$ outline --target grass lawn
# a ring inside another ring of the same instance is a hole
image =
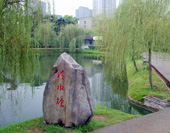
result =
[[[153,95],[167,99],[170,99],[170,92],[169,90],[163,81],[157,76],[153,70],[152,71],[152,77],[154,86],[156,86],[155,88],[151,88],[149,82],[149,72],[148,65],[144,65],[142,59],[138,60],[136,62],[139,69],[139,72],[136,72],[134,66],[132,62],[128,63],[127,68],[128,77],[129,85],[128,95],[132,98],[139,101],[143,102],[144,99],[143,98],[144,96]]]
[[[68,128],[66,129],[63,127],[58,126],[60,125],[49,125],[43,124],[43,117],[35,119],[22,122],[17,123],[0,129],[0,133],[9,133],[22,132],[26,133],[27,132],[39,132],[60,133],[69,132],[74,133],[78,133],[90,131],[101,128],[107,126],[127,120],[139,116],[137,115],[133,115],[122,112],[118,110],[108,109],[110,108],[105,107],[97,106],[94,111],[94,115],[99,115],[106,116],[107,118],[103,120],[104,119],[96,119],[92,118],[91,122],[87,125],[72,128]]]

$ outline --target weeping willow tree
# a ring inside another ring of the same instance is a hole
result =
[[[35,33],[35,41],[36,39],[39,43],[38,42],[39,46],[37,47],[46,47],[44,48],[50,47],[54,47],[57,41],[57,36],[54,30],[54,24],[50,22],[49,21],[48,19],[46,22],[42,23],[39,24],[37,29],[35,31],[36,35]]]
[[[37,66],[35,66],[37,60],[35,55],[31,49],[30,48],[32,44],[34,37],[34,30],[38,27],[36,26],[40,23],[42,14],[40,2],[39,2],[35,0],[34,1],[28,0],[1,0],[0,3],[0,57],[0,80],[2,81],[6,80],[9,82],[17,82],[17,80],[27,81],[31,77],[33,77],[33,73],[37,70]]]
[[[71,25],[66,25],[66,26],[62,28],[58,36],[59,44],[60,42],[60,48],[62,49],[67,48],[71,49],[69,50],[74,52],[76,48],[80,48],[82,46],[84,37],[84,32],[83,28],[82,28],[77,25],[69,24]]]
[[[122,71],[121,72],[122,67],[125,62],[126,57],[131,57],[136,66],[135,60],[142,52],[147,50],[149,54],[149,78],[150,86],[153,87],[152,81],[151,60],[151,51],[168,51],[170,47],[170,32],[169,27],[170,29],[170,17],[168,12],[170,5],[170,0],[124,0],[122,4],[118,8],[114,14],[110,16],[105,18],[98,22],[99,24],[97,30],[100,36],[102,36],[102,44],[106,47],[103,49],[106,55],[104,55],[106,65],[107,63],[111,64],[112,70],[112,75],[115,76],[115,72],[121,75]],[[136,71],[138,71],[137,66],[136,67]]]

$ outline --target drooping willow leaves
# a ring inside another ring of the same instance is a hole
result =
[[[18,80],[22,82],[28,82],[29,78],[30,80],[38,70],[37,64],[37,57],[31,48],[34,44],[35,46],[37,42],[34,37],[34,33],[35,29],[39,26],[36,26],[41,23],[42,14],[41,3],[37,0],[32,1],[30,0],[1,0],[0,3],[0,57],[0,81],[16,82],[20,82]]]
[[[83,45],[84,32],[83,28],[82,28],[77,25],[69,24],[62,28],[58,37],[59,43],[60,43],[60,47],[61,49],[68,48],[70,49],[70,51],[74,52],[76,48],[81,48],[82,43]]]

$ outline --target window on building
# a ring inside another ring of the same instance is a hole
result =
[[[86,21],[84,21],[84,24],[86,24]]]

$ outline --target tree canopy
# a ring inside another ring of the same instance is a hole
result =
[[[82,28],[77,25],[69,24],[71,25],[68,25],[61,29],[61,30],[58,37],[60,46],[60,48],[70,48],[71,51],[75,51],[76,48],[80,48],[82,46],[84,37],[84,32],[83,28]]]
[[[34,67],[33,62],[33,58],[35,58],[35,56],[31,56],[34,54],[30,48],[33,36],[34,36],[34,30],[40,22],[41,20],[42,13],[41,12],[41,7],[40,2],[36,1],[37,0],[32,1],[26,0],[1,0],[0,3],[0,56],[0,75],[1,79],[9,77],[14,79],[19,78],[23,80],[28,70],[33,71],[37,67]],[[33,76],[30,74],[29,72],[30,76]],[[9,76],[6,75],[11,75]]]
[[[41,23],[39,24],[37,29],[35,31],[35,35],[34,40],[38,41],[38,45],[34,45],[34,47],[45,47],[43,48],[51,47],[55,47],[57,42],[57,36],[55,30],[54,32],[54,27],[55,27],[54,23],[49,22],[51,21],[45,21],[47,22]]]

